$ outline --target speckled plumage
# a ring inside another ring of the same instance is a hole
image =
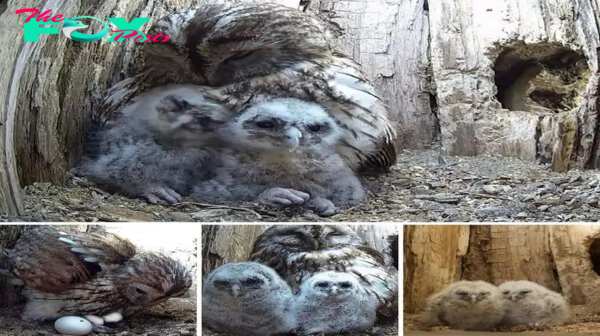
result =
[[[281,205],[304,204],[313,209],[320,215],[331,215],[357,204],[364,198],[365,194],[361,183],[352,170],[333,148],[341,137],[341,131],[335,122],[319,105],[294,99],[273,99],[275,100],[254,105],[221,127],[216,131],[227,147],[220,152],[221,166],[215,168],[215,177],[210,180],[201,182],[195,187],[192,196],[205,202],[221,204],[249,201]]]
[[[336,272],[320,272],[303,282],[298,293],[295,308],[299,329],[303,335],[319,333],[331,334],[346,333],[357,333],[373,326],[376,319],[376,311],[379,302],[361,285],[356,277],[348,273]]]
[[[51,226],[38,226],[23,233],[12,250],[5,250],[10,273],[14,283],[23,286],[22,294],[28,301],[21,315],[24,320],[45,320],[72,315],[84,316],[96,325],[101,325],[105,322],[116,322],[145,308],[183,294],[189,289],[192,283],[192,277],[185,267],[173,259],[161,254],[148,252],[137,253],[135,248],[130,242],[110,233],[102,232],[63,232]]]
[[[427,307],[420,320],[427,325],[447,325],[454,329],[480,331],[490,331],[500,324],[506,313],[506,306],[498,287],[484,281],[459,281],[448,286],[441,291],[433,295],[429,298]]]
[[[203,282],[202,303],[202,323],[218,330],[241,336],[267,336],[289,332],[297,327],[296,321],[293,310],[294,297],[288,285],[279,276],[275,271],[264,265],[252,262],[226,263],[208,274]]]
[[[391,266],[385,265],[383,256],[377,251],[367,246],[365,242],[347,225],[276,225],[268,229],[256,239],[249,260],[265,264],[276,270],[290,285],[293,291],[297,292],[303,282],[318,272],[329,271],[344,272],[355,277],[368,295],[378,301],[378,311],[384,316],[395,316],[398,310],[398,280],[397,270]]]
[[[505,318],[502,324],[509,325],[528,325],[533,327],[562,325],[569,320],[570,312],[569,305],[563,296],[536,283],[522,280],[523,281],[509,281],[502,283],[499,287],[508,310]]]
[[[202,96],[200,87],[189,85],[174,85],[158,88],[136,98],[134,103],[126,108],[118,119],[111,123],[97,135],[97,154],[85,159],[74,172],[113,191],[122,192],[129,196],[143,197],[152,203],[178,203],[181,199],[181,195],[189,195],[191,183],[206,177],[207,165],[214,163],[217,156],[218,141],[214,136],[214,130],[230,117],[222,106],[208,102]]]
[[[330,34],[319,20],[296,9],[274,4],[240,3],[220,5],[200,5],[171,14],[157,21],[150,31],[153,36],[159,31],[172,37],[169,43],[146,43],[143,47],[143,60],[137,76],[126,79],[112,87],[105,101],[105,112],[109,115],[118,111],[133,97],[151,88],[172,83],[186,83],[206,86],[205,98],[225,106],[235,114],[255,104],[277,97],[291,97],[319,103],[343,126],[344,137],[336,149],[353,168],[374,171],[387,170],[396,160],[395,140],[396,134],[385,105],[357,63],[341,53],[334,51],[329,42]]]

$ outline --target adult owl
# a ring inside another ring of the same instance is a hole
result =
[[[100,327],[106,323],[116,322],[145,308],[163,302],[171,297],[181,296],[192,286],[192,276],[185,267],[174,259],[158,253],[146,252],[137,253],[135,246],[128,241],[113,234],[97,230],[87,233],[62,231],[52,226],[38,226],[28,230],[21,235],[13,249],[3,251],[7,268],[1,273],[8,274],[14,284],[22,286],[22,294],[28,301],[20,316],[25,320],[47,320],[70,315],[78,315],[83,316],[95,325],[96,329],[102,331]]]
[[[345,131],[337,150],[354,169],[369,172],[386,172],[396,161],[395,137],[396,132],[389,118],[387,108],[357,63],[345,55],[334,50],[329,42],[330,34],[320,21],[306,13],[283,5],[260,3],[240,3],[234,4],[200,5],[160,18],[148,33],[153,36],[159,33],[171,36],[169,42],[144,43],[137,75],[121,81],[109,90],[103,110],[109,117],[127,104],[132,97],[153,87],[175,83],[205,85],[205,99],[224,105],[234,114],[254,104],[273,98],[295,98],[320,103]]]
[[[369,247],[348,225],[276,225],[269,228],[259,236],[255,242],[249,260],[265,264],[274,269],[289,283],[293,291],[297,293],[302,283],[317,273],[325,271],[343,272],[355,277],[368,296],[378,301],[378,311],[384,316],[396,316],[398,305],[397,297],[398,291],[397,270],[391,266],[385,264],[383,256],[377,251]]]

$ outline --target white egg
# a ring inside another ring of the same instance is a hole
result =
[[[83,318],[75,316],[67,316],[59,318],[57,321],[56,319],[54,326],[57,331],[62,334],[73,335],[79,336],[82,335],[88,335],[92,330],[92,324],[87,320]]]

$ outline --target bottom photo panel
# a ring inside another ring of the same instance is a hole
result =
[[[399,297],[398,292],[399,224],[379,224],[371,225],[203,225],[201,242],[202,256],[201,335],[261,336],[276,335],[365,335],[398,336]]]
[[[179,224],[173,225],[147,223],[139,224],[122,224],[87,225],[0,225],[0,336],[95,335],[146,336],[197,335],[197,246],[200,230],[198,225]]]
[[[512,333],[533,332],[537,335],[555,335],[600,334],[600,225],[405,225],[403,231],[404,335],[461,335],[468,331],[470,335],[507,335]]]

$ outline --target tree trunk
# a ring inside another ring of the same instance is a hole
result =
[[[445,225],[418,225],[414,226],[405,226],[404,237],[404,310],[407,314],[423,310],[426,306],[426,301],[429,296],[445,287],[449,284],[460,280],[462,276],[462,258],[467,252],[469,240],[469,226]]]
[[[422,148],[434,141],[439,133],[437,120],[433,110],[435,102],[430,96],[433,91],[430,64],[428,59],[429,47],[429,20],[427,11],[423,9],[426,5],[427,0],[311,0],[309,9],[342,31],[336,42],[336,47],[362,65],[363,69],[374,82],[380,94],[389,106],[392,120],[396,122],[399,136],[397,143],[398,148]]]
[[[435,82],[443,149],[446,154],[461,155],[498,154],[549,163],[558,171],[574,167],[598,167],[597,138],[596,134],[598,77],[597,48],[600,44],[597,21],[599,4],[585,0],[513,0],[491,1],[463,0],[429,0],[431,39],[431,60]],[[583,97],[580,104],[578,96]]]
[[[4,248],[13,248],[21,233],[31,226],[25,225],[0,225],[0,269],[3,269],[5,266],[3,262],[3,256],[2,252]],[[9,283],[9,278],[0,274],[0,307],[10,307],[15,305],[20,299],[20,298],[14,286]]]
[[[574,305],[595,304],[600,308],[600,304],[596,298],[600,296],[600,252],[598,248],[600,245],[600,227],[597,225],[574,225],[572,226],[548,226],[550,233],[550,243],[554,260],[563,294],[569,298],[570,303]]]

